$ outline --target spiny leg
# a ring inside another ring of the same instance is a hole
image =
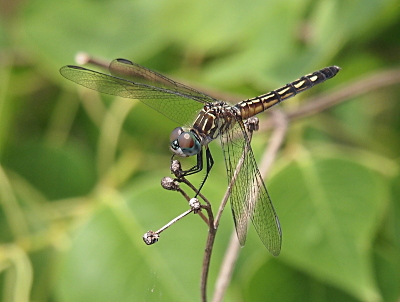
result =
[[[214,164],[214,161],[210,150],[207,146],[206,148],[206,155],[205,153],[206,161],[206,174],[201,183],[197,193],[196,193],[195,197],[197,197],[197,196],[200,192],[207,179],[210,172]]]
[[[196,165],[189,169],[184,171],[181,168],[180,164],[178,165],[174,165],[174,159],[171,164],[171,169],[172,173],[176,176],[178,180],[189,175],[195,174],[203,170],[203,150],[201,150],[197,155],[197,161]],[[206,181],[211,170],[214,164],[214,161],[210,150],[207,146],[206,149],[205,155],[206,159],[206,174],[201,183],[199,189],[198,189],[195,197],[197,197]]]
[[[174,166],[173,164],[175,160],[174,159],[175,155],[172,156],[171,161],[171,170],[172,172],[178,179],[187,176],[198,173],[198,172],[202,171],[203,167],[203,151],[201,150],[196,156],[196,165],[187,170],[182,170],[180,165],[178,166]]]

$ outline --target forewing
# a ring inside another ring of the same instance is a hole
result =
[[[237,119],[237,122],[231,130],[221,135],[221,141],[223,149],[227,171],[230,190],[230,201],[236,230],[239,241],[242,246],[245,244],[249,219],[251,219],[256,230],[261,240],[268,250],[275,256],[279,255],[281,247],[281,231],[279,221],[258,168],[242,121]]]
[[[158,111],[167,117],[181,125],[191,123],[199,110],[204,106],[206,102],[191,95],[185,94],[177,89],[157,87],[146,84],[134,82],[114,76],[105,74],[78,66],[67,65],[60,69],[60,73],[66,78],[80,85],[100,92],[126,98],[138,99],[147,105]]]
[[[175,81],[163,75],[151,70],[144,67],[138,64],[125,59],[116,59],[111,62],[109,67],[110,73],[115,76],[121,78],[129,80],[133,82],[137,82],[148,85],[171,90],[186,96],[189,98],[205,103],[213,102],[217,100],[216,99],[181,83]]]

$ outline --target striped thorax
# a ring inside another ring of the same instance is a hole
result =
[[[202,146],[206,146],[207,145],[221,134],[227,131],[233,127],[237,119],[240,118],[240,112],[237,107],[233,107],[224,102],[219,101],[205,105],[197,116],[192,128],[188,129],[184,129],[180,127],[175,128],[172,132],[170,137],[171,145],[171,150],[177,155],[185,157],[194,155],[200,152]]]
[[[207,144],[211,140],[217,138],[220,134],[225,132],[232,128],[235,123],[237,118],[241,118],[240,115],[240,111],[224,102],[216,102],[205,106],[199,113],[193,125],[193,129],[198,132],[201,137],[207,140],[202,144]]]

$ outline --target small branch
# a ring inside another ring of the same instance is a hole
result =
[[[196,194],[198,196],[203,199],[206,204],[201,206],[201,208],[206,210],[208,215],[208,222],[207,220],[208,228],[208,233],[205,251],[203,261],[200,286],[201,296],[202,301],[207,302],[207,283],[210,264],[211,257],[215,239],[217,228],[216,230],[211,204],[205,196],[195,188],[185,177],[180,177],[179,181],[184,183],[192,189]],[[198,215],[203,215],[200,211]]]
[[[198,191],[196,187],[192,186],[194,185],[184,177],[180,177],[182,178],[179,178],[179,181],[186,184],[186,185],[194,191],[197,195],[198,196],[207,204],[207,206],[211,207],[211,203],[208,200],[202,193]]]
[[[223,300],[226,291],[230,283],[231,278],[240,250],[240,244],[238,240],[235,230],[231,232],[231,236],[228,247],[225,254],[216,283],[213,297],[212,302],[219,302]]]
[[[179,179],[179,182],[181,182],[185,184],[195,192],[206,204],[205,206],[203,205],[200,207],[204,209],[208,212],[209,219],[200,211],[195,214],[197,214],[205,221],[207,225],[210,225],[210,218],[213,222],[213,214],[211,210],[211,206],[210,202],[206,199],[204,195],[197,191],[197,190],[190,181],[189,181],[184,177],[183,177]],[[189,202],[190,198],[181,188],[180,190],[181,193]]]
[[[75,62],[80,65],[91,64],[102,68],[108,70],[109,64],[110,66],[110,61],[93,57],[88,54],[84,52],[80,52],[75,55]]]
[[[203,258],[203,262],[201,276],[200,288],[201,294],[201,300],[204,302],[208,301],[207,300],[207,283],[211,257],[217,230],[214,226],[214,220],[212,220],[212,224],[210,219],[209,229],[207,239],[206,246]]]
[[[197,192],[197,191],[194,187],[188,180],[183,177],[179,180],[168,177],[164,177],[161,181],[162,187],[167,190],[180,192],[184,198],[189,202],[190,209],[173,219],[158,230],[154,232],[155,231],[149,231],[144,234],[143,237],[144,242],[148,245],[158,242],[161,233],[178,221],[192,212],[199,215],[206,223],[208,225],[213,225],[214,221],[213,215],[210,204],[207,199],[208,205],[201,205],[197,198],[191,198],[187,195],[185,191],[180,188],[179,182],[182,182],[186,184]],[[205,209],[207,212],[209,217],[207,218],[201,211],[201,209]]]
[[[261,161],[259,167],[260,172],[264,179],[266,179],[279,150],[283,144],[288,128],[288,122],[289,124],[288,117],[280,110],[274,110],[272,114],[273,117],[272,120],[274,124],[274,130],[271,135],[268,146],[263,153]]]
[[[206,204],[198,207],[194,213],[199,214],[208,225],[208,234],[205,251],[203,259],[200,287],[202,301],[207,302],[207,283],[210,264],[211,256],[216,234],[216,229],[214,225],[214,216],[212,210],[211,204],[205,196],[199,192],[199,190],[195,187],[183,176],[181,176],[181,166],[179,161],[173,160],[171,163],[171,171],[178,179],[173,179],[169,177],[165,177],[161,182],[162,186],[166,189],[180,192],[190,204],[192,199],[179,187],[178,183],[184,183],[196,193],[196,195],[203,199]],[[158,241],[159,233],[160,233],[174,223],[193,211],[192,209],[182,214],[156,232],[148,231],[143,238],[146,244],[152,244]],[[208,220],[201,211],[199,211],[199,208],[207,210]],[[197,198],[194,198],[198,202]]]

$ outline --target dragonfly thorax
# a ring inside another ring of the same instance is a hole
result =
[[[203,139],[202,145],[207,145],[211,141],[216,138],[221,134],[226,132],[232,128],[235,124],[237,119],[240,118],[240,111],[235,107],[221,101],[208,104],[200,111],[193,125],[193,129],[195,129]]]
[[[227,103],[221,101],[212,103],[206,104],[198,114],[192,128],[188,129],[184,129],[180,127],[175,128],[171,133],[170,138],[170,148],[172,152],[179,156],[186,157],[198,154],[201,150],[202,147],[207,145],[221,134],[232,128],[240,114],[240,110],[227,104]]]

